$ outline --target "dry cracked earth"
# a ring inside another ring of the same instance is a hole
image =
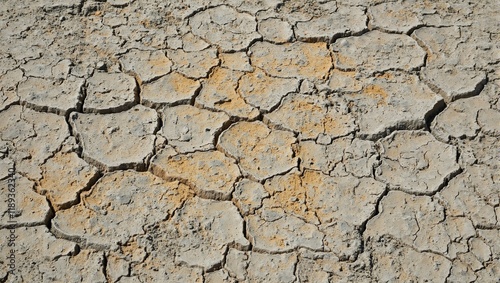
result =
[[[420,1],[342,0],[332,1],[262,0],[258,1],[226,0],[141,1],[126,0],[3,0],[0,4],[0,255],[0,282],[448,282],[500,282],[500,1]]]

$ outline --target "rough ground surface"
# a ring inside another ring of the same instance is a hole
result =
[[[0,253],[0,282],[250,282],[500,282],[500,1],[491,0],[478,1],[356,0],[266,0],[262,1],[220,0],[141,1],[137,0],[2,0],[0,6]],[[13,201],[17,208],[8,210]]]

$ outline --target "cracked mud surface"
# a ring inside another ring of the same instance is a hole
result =
[[[0,8],[0,282],[404,282],[500,282],[500,25],[499,1],[407,1],[185,0],[181,1],[95,0],[4,0]]]

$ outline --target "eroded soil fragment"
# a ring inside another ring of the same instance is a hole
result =
[[[86,161],[103,170],[110,171],[118,169],[135,168],[143,168],[148,158],[152,155],[155,137],[153,136],[158,124],[158,118],[155,110],[139,105],[127,111],[113,114],[82,114],[73,112],[69,119],[73,129],[83,149],[83,157]]]

